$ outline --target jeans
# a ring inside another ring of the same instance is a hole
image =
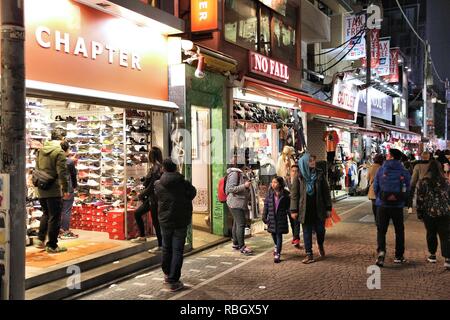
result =
[[[183,256],[185,241],[187,234],[187,227],[174,229],[170,228],[161,227],[162,241],[162,269],[164,274],[168,276],[168,282],[173,283],[178,282],[181,276],[181,270],[183,262]]]
[[[230,208],[233,218],[232,236],[233,244],[239,246],[239,248],[243,248],[245,245],[244,239],[245,237],[245,228],[246,220],[245,211],[242,209],[232,209]]]
[[[70,227],[70,225],[71,213],[74,201],[74,194],[71,194],[71,197],[68,199],[63,199],[62,202],[62,213],[61,228],[65,231],[69,231]]]
[[[292,231],[293,239],[296,240],[300,240],[300,222],[296,219],[292,219],[290,215],[289,214],[289,218]]]
[[[142,203],[136,210],[134,216],[135,214],[135,220],[139,230],[140,237],[146,237],[145,229],[145,225],[142,217],[150,211],[152,219],[152,223],[154,227],[158,242],[158,246],[161,247],[162,245],[162,238],[161,233],[158,216],[158,207],[155,200],[155,205],[151,204],[149,200]]]
[[[39,199],[42,208],[43,214],[40,220],[40,226],[39,228],[38,239],[43,242],[45,241],[48,232],[48,238],[49,240],[46,245],[52,249],[56,249],[58,245],[58,238],[61,222],[62,197],[55,197],[53,198],[43,198]]]
[[[282,247],[283,235],[282,233],[271,233],[274,243],[276,246],[276,252],[277,254],[281,254]]]
[[[378,227],[377,230],[377,234],[378,252],[386,252],[386,232],[387,234],[390,219],[392,219],[395,229],[396,241],[395,256],[399,258],[403,256],[405,249],[405,240],[404,225],[403,208],[387,207],[379,207],[377,215],[378,220],[377,223]]]
[[[312,247],[312,236],[313,230],[315,230],[319,247],[322,247],[324,243],[326,230],[325,229],[325,221],[320,221],[320,220],[313,224],[303,224],[302,228],[303,228],[304,243],[305,249],[307,255],[311,255],[313,254]]]
[[[428,248],[430,254],[436,254],[437,249],[438,245],[438,241],[437,236],[439,236],[441,246],[441,250],[442,256],[446,258],[450,258],[450,217],[446,216],[435,218],[433,218],[424,213],[423,218],[427,233],[426,235]]]

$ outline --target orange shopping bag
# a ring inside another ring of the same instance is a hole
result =
[[[332,218],[326,218],[325,224],[325,228],[328,229],[332,227],[333,225]]]
[[[331,218],[332,220],[335,224],[341,221],[341,219],[337,213],[334,208],[332,209]]]

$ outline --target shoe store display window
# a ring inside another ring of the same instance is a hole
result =
[[[27,157],[27,210],[28,214],[27,227],[27,244],[31,246],[38,233],[42,211],[31,180],[31,175],[36,165],[37,152],[50,137],[51,130],[58,127],[66,129],[66,140],[69,144],[70,156],[74,161],[77,171],[77,187],[74,194],[74,200],[70,216],[70,229],[60,233],[60,240],[80,240],[107,239],[106,243],[113,243],[117,240],[124,240],[136,237],[138,232],[134,217],[134,211],[139,206],[138,195],[143,187],[142,182],[148,171],[149,165],[148,152],[153,145],[163,149],[163,114],[159,112],[134,110],[113,107],[62,101],[28,98],[26,107],[27,127],[26,143]],[[147,236],[154,236],[150,213],[145,218]],[[101,245],[98,250],[106,250]]]

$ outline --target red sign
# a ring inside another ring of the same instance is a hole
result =
[[[286,82],[289,80],[289,71],[288,66],[277,61],[271,59],[263,55],[253,52],[249,52],[250,67],[250,71],[254,73],[268,77],[279,81]]]
[[[399,82],[399,65],[398,61],[399,57],[399,48],[395,48],[390,50],[390,75],[384,77],[385,80],[390,83],[395,83]]]
[[[191,0],[191,31],[194,32],[209,31],[218,29],[218,0]]]
[[[380,55],[381,51],[380,44],[380,30],[378,29],[374,29],[369,31],[367,32],[369,32],[371,47],[371,68],[376,68],[379,66],[380,62]],[[366,66],[366,58],[362,58],[361,60],[363,68],[364,67]]]

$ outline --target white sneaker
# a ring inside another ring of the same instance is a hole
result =
[[[157,253],[162,251],[162,247],[156,246],[158,247],[153,248],[147,251],[150,253]]]
[[[102,188],[101,193],[105,195],[109,195],[113,194],[113,191],[108,189],[103,189]]]
[[[100,178],[101,176],[97,174],[93,173],[90,173],[89,176],[89,178],[96,179]]]
[[[142,243],[146,242],[146,238],[144,237],[139,237],[129,240],[133,243]]]
[[[99,186],[99,183],[94,180],[88,180],[87,185],[91,187],[95,187]]]

